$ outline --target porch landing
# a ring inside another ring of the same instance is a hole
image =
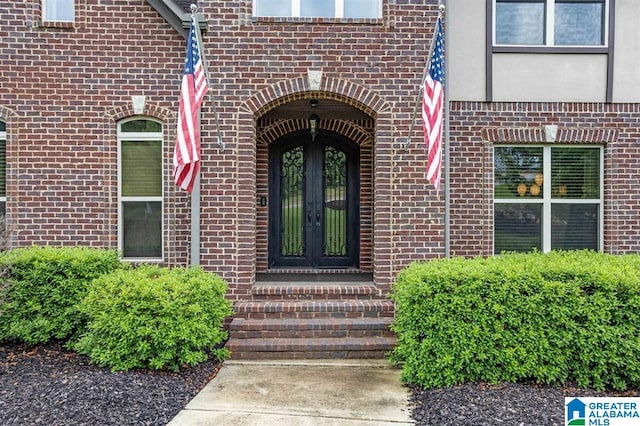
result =
[[[386,353],[394,348],[396,340],[389,327],[393,319],[394,306],[374,285],[370,274],[328,274],[305,273],[301,274],[260,274],[252,291],[252,300],[237,302],[234,306],[235,316],[230,325],[230,338],[226,346],[232,352],[231,359],[366,359],[384,358]]]

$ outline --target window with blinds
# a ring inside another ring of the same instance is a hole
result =
[[[609,0],[494,0],[494,45],[551,46],[601,46],[606,45],[606,22],[609,6]]]
[[[75,0],[43,0],[42,7],[42,17],[44,22],[74,22],[75,16]]]
[[[6,123],[0,121],[0,215],[4,216],[6,213],[6,149]]]
[[[583,249],[599,250],[601,246],[602,210],[602,147],[528,146],[505,146],[495,148],[494,155],[494,252],[539,250],[545,252],[552,250]]]
[[[302,17],[306,18],[310,17],[319,18],[369,18],[374,19],[381,18],[382,14],[382,4],[381,0],[253,0],[253,16],[258,17]]]
[[[161,259],[163,243],[162,236],[163,187],[162,150],[162,124],[153,120],[137,119],[120,123],[118,133],[119,147],[119,244],[123,259]]]

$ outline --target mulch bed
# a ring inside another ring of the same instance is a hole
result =
[[[564,404],[564,397],[587,397],[610,396],[636,397],[640,394],[636,389],[624,392],[606,391],[600,392],[589,389],[581,389],[574,386],[559,387],[531,384],[507,383],[494,385],[485,383],[469,383],[447,388],[427,390],[413,387],[410,404],[413,408],[412,417],[418,425],[458,426],[473,425],[544,426],[565,425]]]
[[[216,361],[208,361],[177,373],[150,371],[113,372],[108,369],[90,365],[88,358],[65,349],[59,344],[31,347],[26,345],[0,342],[0,425],[87,425],[91,424],[110,425],[166,425],[218,371],[220,364]]]
[[[21,344],[0,344],[0,425],[7,425],[166,425],[217,373],[221,363],[209,361],[177,373],[150,371],[113,372],[90,364],[88,358],[65,349],[59,343],[33,347]],[[639,396],[639,391],[617,392],[597,392],[568,386],[564,388],[522,384],[501,384],[497,385],[468,383],[460,386],[427,390],[416,387],[412,388],[411,397],[412,416],[418,425],[456,426],[473,425],[564,425],[564,396]]]

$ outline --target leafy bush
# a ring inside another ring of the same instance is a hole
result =
[[[54,339],[66,339],[78,332],[82,327],[82,320],[75,306],[83,298],[90,281],[102,274],[116,269],[120,263],[117,252],[87,248],[37,247],[33,246],[0,253],[0,267],[4,272],[3,282],[0,286],[0,340],[16,339],[31,344],[44,343]]]
[[[615,256],[586,251],[520,254],[506,254],[499,257],[468,259],[453,258],[413,264],[400,273],[392,295],[397,305],[396,318],[392,327],[399,339],[391,359],[403,363],[403,381],[427,387],[454,385],[466,381],[530,381],[553,384],[575,381],[579,386],[600,389],[610,386],[618,390],[640,386],[640,255]]]
[[[215,348],[228,337],[222,326],[224,318],[232,314],[231,303],[223,298],[227,285],[220,277],[197,268],[176,268],[171,270],[148,265],[131,270],[119,270],[94,280],[84,300],[80,303],[79,308],[88,318],[87,331],[74,346],[76,350],[89,356],[93,362],[101,366],[108,366],[115,370],[127,370],[135,368],[167,369],[178,370],[181,365],[194,365],[207,359],[209,350],[218,360],[226,357],[226,350]]]

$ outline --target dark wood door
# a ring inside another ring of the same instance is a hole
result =
[[[359,208],[358,204],[359,188],[359,153],[357,145],[341,136],[330,134],[320,134],[313,140],[307,131],[287,136],[273,143],[270,150],[269,196],[269,263],[271,267],[311,267],[318,268],[357,267],[359,252]]]

